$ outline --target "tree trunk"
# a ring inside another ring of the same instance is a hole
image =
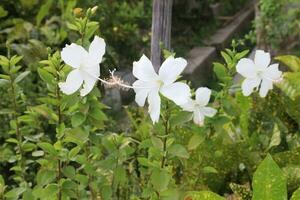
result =
[[[153,64],[155,69],[158,70],[161,64],[162,58],[162,54],[161,43],[163,48],[170,50],[171,48],[171,34],[172,12],[172,8],[173,0],[153,0],[152,19],[152,28],[151,49],[151,60]]]

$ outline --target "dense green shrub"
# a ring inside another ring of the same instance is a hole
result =
[[[77,93],[67,95],[62,92],[60,84],[66,80],[73,68],[63,61],[61,50],[68,40],[87,49],[96,34],[110,38],[111,43],[116,42],[108,30],[102,30],[102,23],[110,23],[103,19],[99,22],[94,20],[101,15],[101,7],[84,10],[75,7],[75,1],[61,1],[51,9],[62,13],[58,17],[54,15],[52,20],[45,18],[45,13],[49,13],[51,1],[40,9],[34,8],[39,13],[33,21],[19,20],[10,20],[3,10],[4,22],[1,26],[8,28],[1,32],[0,81],[0,198],[5,199],[127,199],[169,199],[173,200],[180,199],[222,200],[227,196],[244,199],[265,200],[299,199],[300,171],[299,155],[300,91],[299,85],[300,59],[295,56],[279,56],[274,59],[287,66],[288,70],[265,98],[261,98],[256,91],[250,96],[245,95],[240,83],[234,79],[237,71],[237,65],[250,51],[238,51],[236,45],[221,52],[223,60],[214,64],[214,86],[210,105],[219,111],[214,117],[197,120],[192,112],[184,111],[172,101],[162,95],[160,119],[157,123],[153,123],[145,110],[131,105],[125,107],[127,128],[123,129],[106,112],[109,108],[102,103],[101,91],[96,86],[86,97]],[[119,26],[129,31],[120,36],[120,41],[127,38],[134,42],[136,24],[128,22],[128,27]],[[108,64],[114,64],[116,57],[111,53],[109,45],[100,69],[107,72]],[[128,7],[115,14],[118,20],[125,20],[130,9],[127,4],[115,3],[116,7]],[[21,4],[12,5],[10,1],[5,1],[6,5],[16,6],[16,10],[29,9],[31,5],[36,5],[35,1],[25,1]],[[111,86],[126,84],[113,75],[109,80],[100,80]],[[19,12],[17,18],[28,18],[30,14]],[[140,11],[129,20],[141,19]],[[143,51],[145,40],[135,47]],[[197,96],[197,92],[192,89],[192,94]],[[191,123],[192,117],[197,124]],[[124,52],[132,56],[133,52]],[[25,6],[18,9],[18,5]],[[113,52],[117,54],[118,49]]]

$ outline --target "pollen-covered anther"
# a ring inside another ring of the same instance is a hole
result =
[[[103,85],[107,88],[116,88],[124,90],[126,90],[126,91],[130,89],[130,88],[124,86],[130,85],[126,83],[118,76],[114,75],[115,70],[114,70],[109,73],[111,73],[111,77],[110,78],[105,80],[107,82]]]

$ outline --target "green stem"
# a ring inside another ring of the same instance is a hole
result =
[[[87,24],[88,20],[88,16],[87,16],[84,22],[84,24],[80,34],[81,34],[81,45],[84,46],[84,40],[86,29]]]
[[[57,180],[58,186],[61,178],[61,162],[58,157],[58,167],[57,165],[58,169]],[[59,185],[59,190],[57,195],[58,199],[59,200],[63,199],[62,198],[62,195],[60,186]]]
[[[165,168],[164,167],[166,163],[167,155],[167,139],[170,132],[170,128],[169,121],[170,117],[169,108],[168,101],[166,104],[166,114],[164,120],[164,128],[165,128],[163,140],[163,156],[161,162],[161,168]]]
[[[92,186],[91,183],[93,180],[93,175],[92,177],[89,173],[88,176],[88,186],[91,194],[91,198],[92,200],[96,200],[97,195]],[[90,155],[89,157],[90,151],[90,144],[88,140],[85,150],[88,163],[90,163]]]
[[[59,86],[58,84],[60,80],[59,73],[55,73],[57,74],[56,77],[56,90],[57,106],[58,122],[58,127],[62,122],[62,115],[60,103],[61,101],[60,91]],[[58,162],[57,166],[58,168],[57,181],[58,185],[61,178],[62,174],[61,170],[62,164],[60,160],[60,158],[58,158]],[[63,199],[62,198],[61,189],[59,186],[59,190],[57,195],[58,199],[59,200]]]
[[[15,89],[14,80],[11,74],[10,76],[11,84],[12,94],[13,108],[14,112],[13,113],[13,117],[16,123],[16,137],[18,141],[18,151],[19,149],[20,158],[19,162],[21,169],[21,175],[23,179],[24,180],[25,180],[23,166],[23,159],[22,142],[22,135],[20,129],[20,125],[18,119],[17,112],[18,114],[18,109],[16,93]]]

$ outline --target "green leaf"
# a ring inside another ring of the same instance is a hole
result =
[[[163,149],[163,143],[161,139],[157,137],[153,136],[151,136],[151,140],[152,144],[155,148],[157,148],[162,151]]]
[[[50,143],[42,142],[37,144],[44,152],[48,153],[53,156],[56,156],[58,153],[55,149]]]
[[[93,108],[89,111],[89,115],[95,119],[99,121],[106,121],[107,119],[107,117],[104,112],[102,112],[99,108],[95,107]]]
[[[43,4],[40,9],[36,17],[37,26],[39,26],[42,20],[48,15],[53,2],[53,0],[47,0],[46,3]]]
[[[9,138],[5,140],[7,141],[6,142],[18,144],[19,143],[17,139],[13,138]]]
[[[255,173],[254,173],[252,185],[253,187],[253,200],[286,200],[287,198],[286,178],[281,170],[269,154],[267,156],[258,167]]]
[[[217,174],[218,172],[215,168],[210,166],[207,166],[202,169],[203,173],[213,173]]]
[[[244,57],[249,53],[249,50],[245,50],[241,52],[236,54],[235,57],[238,61],[239,60]]]
[[[226,67],[222,64],[218,63],[213,63],[213,70],[216,75],[218,79],[225,83],[226,82],[232,79],[231,78],[231,77],[228,76],[228,72]]]
[[[291,198],[291,200],[299,200],[300,198],[300,188],[298,188],[293,194]]]
[[[18,198],[22,193],[26,191],[26,188],[20,187],[18,188],[14,188],[6,193],[5,196],[7,198],[13,198],[18,199]]]
[[[232,59],[231,58],[228,54],[223,51],[221,51],[221,54],[225,61],[228,66],[232,63]]]
[[[11,81],[10,76],[2,74],[0,74],[0,78],[2,78],[2,79],[10,81],[10,79]]]
[[[268,149],[270,149],[275,146],[278,146],[280,144],[281,140],[281,136],[280,131],[277,124],[276,123],[273,129],[273,135],[272,135]]]
[[[5,187],[5,182],[3,177],[4,176],[0,175],[0,196],[4,193],[5,189],[6,185]]]
[[[74,178],[76,172],[74,167],[72,166],[67,166],[63,168],[63,172],[65,176],[71,179]]]
[[[37,151],[32,152],[32,156],[35,157],[40,157],[44,155],[44,151],[37,150]]]
[[[203,134],[195,133],[190,139],[188,145],[188,150],[193,150],[197,148],[205,139],[205,136]]]
[[[14,66],[18,63],[23,59],[23,56],[19,56],[15,55],[10,59],[10,65],[13,66]]]
[[[80,152],[81,148],[80,146],[77,146],[73,148],[69,151],[68,158],[71,160],[73,160],[78,153]]]
[[[71,122],[73,127],[77,127],[81,125],[85,122],[86,118],[86,116],[80,112],[76,112],[71,118]]]
[[[150,180],[152,184],[157,191],[162,191],[166,190],[169,184],[171,177],[172,176],[165,171],[166,170],[155,169],[154,170],[151,175]]]
[[[38,73],[41,79],[44,81],[49,84],[53,84],[54,78],[55,80],[54,76],[47,71],[41,68],[38,68]]]
[[[187,158],[185,159],[189,158],[189,154],[186,149],[185,147],[180,144],[174,144],[168,148],[168,152],[172,155],[182,158]]]
[[[137,159],[139,163],[143,166],[148,167],[159,167],[159,165],[157,165],[149,160],[149,159],[142,157],[138,157]]]
[[[37,174],[36,180],[37,178],[37,184],[42,187],[52,182],[56,177],[56,172],[53,170],[40,170]]]
[[[114,178],[115,184],[120,185],[118,184],[123,185],[124,185],[127,179],[126,178],[126,172],[124,168],[120,166],[118,167],[114,170]]]
[[[65,134],[65,140],[63,141],[67,142],[71,142],[74,143],[78,145],[81,145],[88,140],[89,132],[87,131],[82,130],[81,128],[77,127],[78,128],[74,128],[70,130],[67,130]]]
[[[191,120],[193,116],[193,113],[184,111],[182,111],[177,114],[171,117],[170,122],[171,125],[174,126],[178,126],[183,124]]]
[[[11,82],[5,79],[0,79],[0,87],[8,85],[8,84]]]
[[[103,199],[104,200],[111,200],[112,192],[112,190],[110,186],[105,185],[105,187],[104,185],[101,189],[101,196]]]
[[[186,194],[184,199],[201,200],[227,200],[223,197],[219,196],[219,195],[209,191],[202,191],[198,192],[196,191],[190,191],[192,192],[187,192],[187,194]],[[270,198],[269,200],[271,200]]]
[[[58,192],[59,188],[57,184],[50,184],[48,185],[47,185],[43,192],[42,197],[46,197],[44,196],[49,197],[46,199],[55,199],[56,195]]]
[[[6,17],[8,13],[1,5],[0,8],[0,18]]]
[[[275,59],[281,62],[291,69],[291,70],[295,72],[299,72],[300,70],[300,58],[296,56],[288,55],[283,55],[285,56],[281,56],[275,57]]]

